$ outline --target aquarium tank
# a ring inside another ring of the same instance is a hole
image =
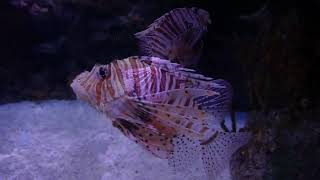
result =
[[[299,0],[246,0],[242,1],[230,0],[161,0],[0,0],[0,11],[0,180],[204,180],[320,180],[320,114],[319,93],[320,27],[318,23],[320,16],[320,2],[316,0],[305,1]]]

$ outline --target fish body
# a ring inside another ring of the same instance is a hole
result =
[[[225,115],[229,111],[232,93],[231,86],[224,80],[216,80],[196,73],[194,70],[185,68],[181,65],[160,58],[145,56],[135,56],[120,60],[115,60],[106,65],[97,65],[89,72],[82,73],[76,77],[71,86],[78,98],[87,102],[110,118],[114,126],[119,129],[128,137],[158,157],[165,159],[169,159],[169,164],[176,169],[183,169],[191,162],[191,158],[201,158],[210,177],[215,177],[225,162],[237,148],[245,142],[248,138],[240,138],[236,141],[230,140],[240,137],[235,133],[230,133],[227,135],[221,125]],[[224,157],[217,161],[218,166],[208,164],[211,158],[217,158],[219,154]],[[194,155],[187,154],[180,149],[186,150],[193,149]],[[226,146],[230,146],[229,151],[224,151]],[[246,137],[245,133],[242,137]]]
[[[153,57],[141,56],[143,57],[131,57],[121,60],[116,60],[107,65],[95,65],[91,72],[85,72],[81,74],[75,79],[71,85],[79,98],[87,101],[101,111],[107,113],[112,117],[118,117],[123,110],[122,105],[128,103],[140,103],[142,107],[146,102],[153,102],[152,106],[158,106],[161,104],[188,108],[191,109],[199,109],[202,104],[205,108],[209,108],[200,100],[210,96],[216,96],[223,91],[225,100],[220,107],[223,112],[226,112],[230,102],[231,93],[229,85],[225,81],[212,79],[193,72],[192,70],[184,68],[180,65],[169,61]],[[200,111],[204,114],[206,112]]]

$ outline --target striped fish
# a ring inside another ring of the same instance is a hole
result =
[[[197,73],[193,70],[185,68],[181,65],[160,58],[144,56],[140,57],[135,56],[120,60],[115,60],[106,65],[97,65],[89,72],[83,72],[75,78],[71,85],[78,98],[87,102],[100,111],[106,114],[108,118],[112,120],[113,126],[120,129],[122,133],[158,157],[169,160],[169,165],[176,170],[181,170],[191,167],[193,160],[201,160],[209,178],[215,178],[227,166],[232,154],[241,146],[247,142],[249,135],[245,133],[227,133],[221,124],[230,107],[232,93],[231,86],[224,80],[215,80]]]
[[[141,51],[144,55],[156,57],[171,60],[172,62],[176,62],[185,66],[195,65],[198,62],[202,52],[203,43],[202,38],[204,34],[207,30],[207,25],[211,23],[210,17],[208,12],[202,9],[197,8],[193,7],[194,8],[178,8],[171,11],[165,14],[153,22],[146,30],[136,33],[135,36],[139,41],[139,44]]]

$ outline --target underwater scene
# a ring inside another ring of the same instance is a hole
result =
[[[232,0],[161,0],[0,0],[0,11],[0,180],[320,180],[320,124],[319,83],[320,37],[319,33],[320,1]]]

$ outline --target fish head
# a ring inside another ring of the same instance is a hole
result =
[[[112,97],[112,93],[110,93],[111,87],[111,76],[110,65],[95,65],[89,73],[89,71],[85,71],[78,75],[76,77],[70,85],[77,97],[79,99],[88,103],[92,106],[101,111],[103,111],[104,107],[110,103],[116,97]]]

